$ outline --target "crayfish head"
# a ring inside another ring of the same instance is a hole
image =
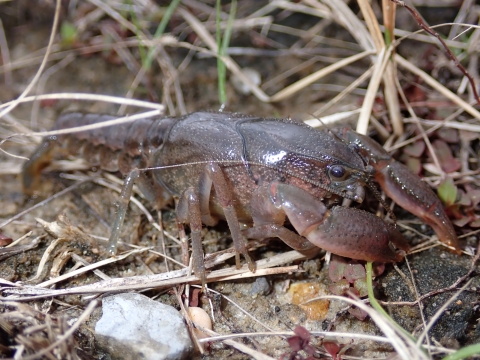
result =
[[[355,191],[353,195],[355,201],[359,203],[362,203],[365,197],[365,189],[362,185],[358,184],[355,189]]]
[[[362,183],[357,181],[352,183],[345,186],[342,192],[342,197],[350,199],[358,203],[362,203],[364,201],[365,195],[365,189]]]
[[[356,170],[342,164],[332,164],[327,167],[327,173],[330,180],[329,188],[331,189],[330,191],[345,198],[350,199],[358,203],[362,203],[365,197],[365,191],[364,186],[366,181],[364,179],[370,177],[362,171]]]

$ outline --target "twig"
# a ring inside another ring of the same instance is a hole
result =
[[[399,0],[390,0],[398,5],[405,7],[412,15],[420,26],[428,33],[433,36],[437,38],[444,48],[450,58],[454,63],[469,80],[475,98],[478,104],[480,104],[480,98],[477,91],[474,79],[461,63],[458,59],[449,48],[445,42],[438,33],[428,26],[425,23],[418,13],[413,8],[408,5],[403,1]]]

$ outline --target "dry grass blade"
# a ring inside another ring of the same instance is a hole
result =
[[[304,124],[305,123],[310,126],[315,127],[321,127],[325,125],[334,124],[338,122],[340,122],[346,119],[351,118],[356,115],[362,110],[360,109],[357,110],[344,112],[342,113],[337,113],[330,115],[321,117],[321,121],[318,119],[310,119],[304,120]]]
[[[304,0],[303,2],[311,6],[306,6],[302,4],[293,3],[289,1],[279,0],[275,0],[271,3],[276,7],[282,9],[290,10],[296,12],[303,13],[323,18],[332,18],[332,13],[326,6],[322,4],[318,1]]]
[[[355,39],[363,48],[365,50],[375,50],[375,45],[371,35],[365,26],[360,20],[352,11],[347,4],[342,1],[332,0],[323,0],[332,9],[333,13],[333,18],[346,28]]]
[[[314,113],[313,115],[317,116],[321,116],[326,110],[340,101],[353,90],[359,86],[374,73],[375,68],[376,67],[372,66],[346,88],[339,93],[339,94],[329,101]]]
[[[236,76],[250,88],[253,94],[263,101],[268,102],[277,102],[285,99],[291,96],[307,86],[327,75],[349,64],[374,53],[371,49],[343,60],[336,63],[302,79],[270,97],[266,94],[246,76],[237,64],[228,56],[223,57],[222,59],[229,70],[233,72]],[[202,39],[212,51],[216,53],[218,51],[216,42],[211,35],[199,21],[184,9],[179,8],[179,11],[185,19],[194,30]]]
[[[383,79],[385,87],[384,88],[385,99],[388,109],[392,126],[396,136],[401,136],[403,133],[403,118],[400,112],[400,104],[398,98],[398,94],[396,90],[395,81],[397,77],[395,64],[393,62],[389,61],[386,66],[384,75]]]
[[[395,85],[397,77],[396,68],[396,64],[391,60],[386,67],[384,77],[384,94],[386,103],[394,133],[397,137],[403,135],[403,119],[400,111],[400,107],[397,90]],[[382,0],[382,7],[385,26],[385,38],[387,46],[393,46],[392,44],[394,37],[394,32],[396,5],[388,0]]]
[[[47,62],[54,40],[58,26],[61,6],[61,0],[56,0],[55,13],[52,28],[50,35],[49,41],[46,52],[41,64],[34,77],[31,81],[27,87],[17,99],[16,101],[15,101],[5,109],[0,112],[0,118],[1,118],[15,108],[18,104],[20,100],[27,96],[36,84],[42,74]]]
[[[422,344],[423,341],[425,337],[427,337],[428,333],[434,325],[438,319],[442,316],[443,312],[447,309],[450,304],[452,304],[455,299],[471,284],[472,280],[470,280],[460,289],[446,302],[440,307],[432,318],[430,318],[428,323],[421,335],[418,337],[417,344],[418,345]]]
[[[82,314],[77,320],[64,334],[59,336],[57,340],[47,347],[39,351],[35,354],[30,356],[26,356],[21,358],[23,360],[33,360],[38,359],[42,356],[47,354],[58,346],[65,342],[69,338],[70,338],[82,323],[87,320],[92,313],[94,309],[98,306],[98,302],[99,301],[95,300],[90,303]]]
[[[14,100],[18,103],[23,103],[36,101],[49,100],[76,100],[97,101],[108,102],[125,105],[126,106],[133,106],[147,108],[151,109],[155,109],[161,112],[165,111],[164,110],[164,106],[161,104],[154,103],[146,101],[131,99],[129,99],[122,97],[94,94],[70,93],[58,93],[54,94],[46,94],[31,96],[23,97],[25,98]],[[0,109],[9,106],[12,102],[0,104]]]
[[[262,353],[234,340],[224,339],[222,342],[246,354],[251,356],[253,359],[260,360],[275,360],[275,359],[269,356]],[[204,331],[210,335],[213,336],[219,335],[218,334],[210,330],[206,329],[202,329],[202,331]]]
[[[5,290],[7,292],[13,294],[19,294],[32,295],[36,298],[74,294],[101,293],[116,291],[122,291],[137,290],[151,288],[161,288],[188,283],[193,284],[198,284],[201,282],[197,276],[193,275],[189,275],[189,269],[177,270],[159,274],[140,276],[135,276],[127,278],[114,278],[89,285],[80,286],[61,290],[49,290],[44,288],[59,282],[72,277],[114,262],[119,261],[133,254],[147,250],[149,249],[138,249],[116,257],[104,260],[98,262],[34,286]],[[257,269],[255,273],[250,272],[246,265],[239,269],[231,268],[213,271],[207,275],[207,282],[227,281],[240,278],[247,278],[293,272],[298,271],[298,266],[290,266],[275,268],[273,267],[301,259],[305,256],[295,251],[273,256],[269,259],[257,261]],[[24,300],[28,298],[15,297],[15,299]]]
[[[179,7],[178,11],[184,18],[196,33],[207,45],[213,53],[217,54],[218,50],[217,43],[213,37],[203,25],[201,22],[185,9]],[[255,84],[247,77],[235,61],[228,56],[223,56],[222,61],[226,64],[224,65],[247,86],[248,86],[254,95],[259,99],[263,101],[268,102],[270,97],[266,94]]]
[[[480,112],[468,103],[452,92],[445,87],[432,77],[401,56],[395,53],[394,57],[397,64],[409,71],[418,76],[433,88],[456,104],[461,107],[467,112],[475,118],[480,120]]]
[[[389,339],[384,337],[359,333],[336,332],[332,331],[310,331],[310,335],[316,336],[332,338],[342,338],[359,339],[367,341],[374,341],[384,343],[392,343]],[[248,337],[262,337],[279,336],[286,337],[295,336],[295,333],[292,331],[272,331],[270,332],[261,332],[243,333],[223,335],[214,336],[206,338],[200,339],[200,342],[205,343],[205,342],[220,341],[226,339]]]
[[[390,320],[384,317],[379,313],[365,304],[361,301],[338,296],[322,296],[309,301],[313,301],[319,299],[333,299],[346,302],[356,306],[366,312],[385,335],[391,342],[391,344],[395,349],[398,355],[401,358],[405,360],[422,359],[427,360],[429,358],[425,352],[415,344],[414,340],[410,337],[405,335],[405,333],[399,330],[396,324],[390,323]]]
[[[368,127],[373,105],[387,64],[392,51],[392,47],[387,48],[389,49],[383,48],[382,51],[378,54],[377,61],[375,64],[375,69],[371,78],[361,111],[359,117],[357,124],[356,131],[361,134],[367,134]]]
[[[18,136],[29,136],[27,137],[38,136],[44,137],[46,136],[68,134],[107,127],[135,121],[140,119],[144,119],[153,117],[158,116],[162,114],[162,110],[154,110],[142,113],[134,115],[122,117],[115,119],[94,124],[65,129],[49,131],[39,132],[24,134],[18,134],[12,135],[9,137]]]
[[[429,150],[435,164],[442,174],[442,176],[444,175],[442,170],[436,153],[434,150],[432,145],[423,128],[420,124],[417,117],[406,96],[397,79],[396,81],[396,85],[403,102],[404,103],[413,119],[416,120],[418,130],[422,136],[424,141],[426,145]]]
[[[96,7],[103,10],[107,14],[120,24],[131,31],[135,34],[141,39],[148,40],[148,37],[136,26],[129,21],[124,18],[120,13],[116,11],[110,6],[108,2],[101,1],[97,0],[87,0],[90,2]]]
[[[31,236],[33,232],[31,231],[29,231],[29,232],[19,238],[11,243],[4,248],[10,248],[15,246],[23,240]]]
[[[149,249],[137,249],[126,252],[128,253],[119,255],[115,257],[109,258],[95,263],[65,274],[42,283],[35,286],[41,288],[46,288],[52,285],[86,272],[96,269],[100,267],[120,261],[128,257],[148,250]]]
[[[480,103],[480,98],[477,92],[475,82],[473,78],[463,66],[458,59],[451,50],[450,50],[445,42],[439,34],[426,24],[417,11],[403,1],[397,0],[391,0],[393,1],[401,6],[405,7],[413,16],[417,22],[426,32],[435,37],[436,37],[441,44],[444,48],[450,58],[460,70],[468,79],[471,85],[474,96],[478,103]]]
[[[378,54],[385,46],[385,43],[377,20],[374,12],[369,2],[365,0],[357,0],[358,3],[362,12],[364,18],[371,37],[374,43],[376,49]]]
[[[3,65],[5,68],[5,83],[8,87],[12,85],[12,75],[10,58],[10,54],[4,28],[3,23],[0,18],[0,49],[2,60]]]
[[[59,62],[52,65],[47,69],[45,70],[40,78],[36,87],[36,92],[41,94],[45,92],[45,88],[47,83],[51,77],[65,69],[65,68],[75,60],[74,54],[69,54]],[[37,123],[39,110],[41,105],[40,100],[36,99],[33,104],[31,112],[31,125],[33,128],[37,128]]]
[[[3,227],[20,218],[29,212],[46,204],[51,201],[68,193],[77,188],[84,183],[84,181],[80,181],[69,187],[44,200],[29,208],[11,217],[0,224],[0,228],[4,228]]]
[[[271,97],[269,101],[273,102],[277,102],[285,99],[291,96],[296,93],[300,90],[308,86],[329,74],[333,72],[359,60],[374,53],[374,51],[366,51],[341,60],[336,63],[326,67],[314,73],[303,78],[297,82],[283,89]]]
[[[4,261],[6,259],[14,255],[18,254],[22,254],[29,250],[36,248],[39,244],[40,240],[44,238],[44,236],[39,236],[31,241],[31,243],[26,245],[17,245],[13,247],[8,247],[0,249],[0,261]],[[10,244],[11,245],[14,243]]]
[[[430,126],[438,128],[438,127],[442,127],[455,129],[469,131],[475,133],[476,133],[480,132],[480,125],[479,125],[468,123],[453,121],[447,121],[449,122],[434,120],[423,120],[419,119],[419,121],[422,125],[426,126]],[[407,119],[404,121],[409,122],[415,122],[415,120],[413,119]]]

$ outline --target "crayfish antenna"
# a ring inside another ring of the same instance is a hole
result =
[[[393,222],[393,225],[396,229],[396,217],[392,210],[388,205],[385,200],[381,195],[377,188],[375,186],[371,181],[365,182],[368,187],[373,193],[376,198],[380,203],[382,206],[388,213]]]

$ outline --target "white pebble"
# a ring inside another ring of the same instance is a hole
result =
[[[238,92],[244,95],[247,95],[251,93],[251,88],[241,80],[238,76],[234,74],[230,79],[233,86]],[[252,68],[247,67],[242,69],[243,72],[248,79],[257,86],[261,84],[261,77],[260,73],[256,70]]]

